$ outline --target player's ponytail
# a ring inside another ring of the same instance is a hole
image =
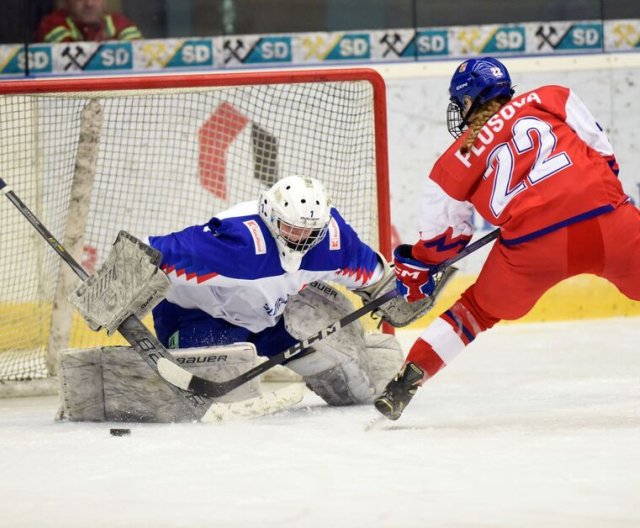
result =
[[[499,97],[486,102],[473,114],[475,114],[469,125],[469,132],[467,135],[460,148],[460,152],[463,154],[467,154],[473,145],[481,129],[494,114],[498,112],[500,108],[510,100],[510,97]]]

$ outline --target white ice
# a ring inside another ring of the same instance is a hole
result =
[[[311,393],[298,406],[273,416],[222,425],[131,425],[131,437],[111,437],[108,423],[54,423],[55,397],[0,400],[0,526],[5,527],[271,527],[562,527],[639,527],[640,519],[640,319],[609,320],[501,326],[479,337],[456,361],[421,389],[401,419],[365,433],[365,427],[376,414],[371,407],[329,408]],[[406,331],[398,333],[407,349],[418,332]]]

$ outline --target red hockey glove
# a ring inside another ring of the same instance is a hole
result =
[[[432,294],[435,288],[435,283],[431,274],[432,266],[414,259],[411,255],[412,245],[404,244],[397,247],[394,251],[394,259],[396,279],[396,288],[401,295],[409,302],[414,302],[423,299]]]

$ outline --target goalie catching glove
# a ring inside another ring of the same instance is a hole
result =
[[[134,315],[141,319],[164,298],[170,287],[170,280],[159,268],[161,253],[124,231],[120,231],[106,260],[99,270],[76,289],[69,298],[69,302],[78,310],[91,329],[97,331],[104,327],[110,336],[128,316]]]
[[[426,314],[432,307],[440,291],[457,270],[453,267],[449,267],[429,278],[433,285],[430,295],[424,295],[415,302],[409,302],[401,294],[382,305],[375,313],[385,321],[395,327],[404,327]],[[385,272],[383,278],[374,284],[354,291],[367,303],[376,298],[380,297],[388,292],[397,288],[397,282],[394,265],[389,265],[381,254],[377,254],[385,267]]]

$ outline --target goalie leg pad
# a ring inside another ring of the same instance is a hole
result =
[[[126,318],[132,314],[141,319],[164,298],[170,287],[170,279],[158,268],[162,255],[157,251],[126,232],[121,230],[107,258],[99,270],[76,289],[69,298],[69,302],[76,307],[87,323],[94,331],[105,327],[111,336]]]
[[[73,421],[150,422],[163,423],[191,421],[192,413],[189,403],[175,394],[149,367],[140,356],[127,347],[105,347],[91,349],[68,351],[61,355],[59,374],[61,408],[57,416]],[[240,343],[229,346],[197,348],[172,351],[177,361],[187,369],[212,380],[221,381],[234,377],[256,365],[258,361],[254,345],[248,343]],[[215,401],[232,402],[253,398],[262,394],[260,379],[255,378]]]
[[[339,365],[324,370],[314,375],[308,375],[303,377],[307,387],[319,396],[328,404],[332,406],[342,406],[369,403],[373,401],[373,393],[369,381],[358,367],[353,365],[349,368],[344,365]]]
[[[374,392],[376,397],[382,393],[389,381],[393,378],[404,363],[405,357],[400,344],[394,335],[387,334],[365,334],[366,348],[365,353],[368,359],[369,369],[369,376],[374,388]]]
[[[386,384],[402,363],[402,355],[398,348],[391,347],[396,361],[392,361],[395,367],[387,377],[384,371],[384,380],[379,379],[381,374],[372,363],[375,357],[368,352],[368,339],[359,320],[316,343],[313,348],[314,352],[289,362],[285,365],[302,376],[308,387],[315,392],[330,405],[346,405],[371,403],[382,383]],[[354,308],[350,301],[340,292],[323,282],[314,282],[299,294],[289,300],[284,315],[286,328],[289,333],[298,339],[303,339],[352,312]],[[393,336],[388,336],[394,341]]]

